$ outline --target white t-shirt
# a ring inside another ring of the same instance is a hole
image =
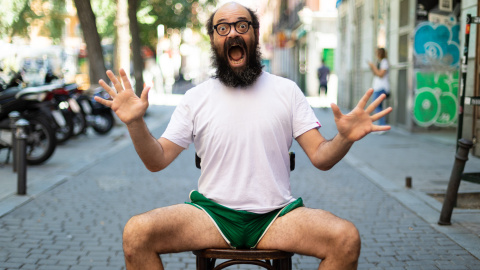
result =
[[[379,70],[385,70],[387,71],[383,77],[374,76],[373,80],[372,87],[375,91],[385,90],[387,93],[391,90],[390,89],[388,78],[388,72],[389,66],[388,62],[386,58],[384,58],[380,61]]]
[[[199,192],[208,198],[229,208],[257,213],[265,213],[282,207],[295,200],[292,196],[290,187],[289,152],[293,139],[307,131],[321,126],[305,97],[294,82],[268,73],[264,71],[251,88],[229,88],[216,79],[211,79],[187,91],[181,102],[177,107],[166,130],[161,136],[186,149],[193,141],[197,153],[201,160],[201,174],[198,185]]]

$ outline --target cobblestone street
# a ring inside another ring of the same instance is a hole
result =
[[[0,218],[0,269],[124,269],[124,264],[121,238],[124,224],[133,215],[158,207],[185,202],[191,190],[196,188],[196,180],[200,173],[194,163],[194,147],[190,147],[167,169],[159,173],[150,173],[144,167],[131,144],[126,144],[103,158],[79,171],[57,186],[45,192]],[[302,197],[307,207],[325,209],[356,224],[361,234],[362,242],[362,251],[359,269],[480,269],[480,261],[444,234],[434,229],[431,225],[364,176],[354,167],[345,161],[341,162],[330,171],[320,172],[312,166],[299,146],[295,143],[292,150],[297,153],[296,168],[292,173],[292,189],[295,197]],[[189,252],[162,256],[167,269],[195,269],[195,257]],[[295,254],[293,261],[293,269],[316,269],[320,260]],[[165,127],[166,122],[151,131],[155,137],[160,136]],[[261,269],[243,265],[240,269]],[[151,112],[150,121],[157,116]],[[315,111],[321,115],[326,112]]]

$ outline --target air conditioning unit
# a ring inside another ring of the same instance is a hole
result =
[[[452,12],[453,10],[453,0],[439,0],[439,4],[438,6],[439,10],[448,12]]]

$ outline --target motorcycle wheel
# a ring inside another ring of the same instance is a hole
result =
[[[102,112],[102,113],[95,115],[93,115],[93,120],[92,127],[98,134],[103,135],[107,134],[113,128],[114,124],[114,118],[111,112]]]
[[[43,116],[40,115],[27,120],[30,122],[29,126],[28,135],[26,148],[27,156],[26,158],[29,165],[38,165],[44,162],[50,158],[53,154],[57,144],[56,141],[55,130],[51,125],[49,120]]]
[[[63,126],[58,126],[56,131],[55,134],[57,142],[58,143],[63,143],[73,136],[74,129],[74,125],[72,113],[70,111],[62,110],[61,111],[61,112],[66,122],[67,123]]]
[[[76,136],[80,134],[85,132],[87,127],[87,123],[85,115],[81,112],[77,113],[74,113],[73,116],[73,136]]]

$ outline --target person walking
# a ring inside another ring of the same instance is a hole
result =
[[[330,75],[330,68],[325,65],[325,61],[323,58],[321,62],[321,68],[320,66],[317,70],[317,76],[319,80],[319,97],[321,94],[323,88],[324,90],[325,97],[327,96],[328,84],[329,79]]]
[[[372,87],[374,91],[372,98],[374,100],[381,96],[383,93],[387,98],[390,93],[390,87],[388,78],[388,74],[389,64],[387,58],[387,51],[383,48],[377,48],[376,53],[377,61],[377,65],[371,62],[367,62],[374,76],[373,78]],[[378,120],[378,124],[382,126],[386,126],[386,120],[384,116]],[[374,111],[376,113],[377,113],[383,110],[383,103],[382,101]],[[380,134],[384,132],[379,132],[376,134]]]

